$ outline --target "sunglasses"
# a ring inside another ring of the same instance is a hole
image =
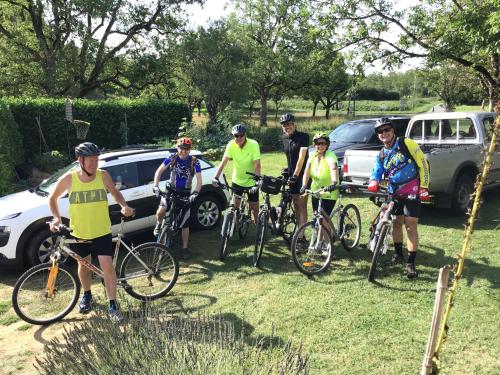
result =
[[[181,150],[190,150],[191,148],[192,147],[184,146],[179,146],[177,147]]]
[[[284,122],[286,123],[281,123],[281,126],[284,127],[288,127],[293,125],[293,123],[289,122]]]
[[[316,141],[315,146],[321,146],[319,145],[325,146],[328,144],[325,142],[317,142]]]
[[[234,134],[234,136],[233,134],[234,138],[241,138],[245,136],[245,134]]]
[[[379,134],[390,132],[392,129],[392,127],[384,127],[386,128],[378,129],[377,129],[376,133]]]

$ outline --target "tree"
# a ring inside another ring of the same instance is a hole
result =
[[[34,67],[32,77],[36,77],[34,83],[46,96],[62,96],[70,94],[79,97],[85,97],[104,85],[112,83],[125,87],[129,84],[124,74],[123,57],[132,55],[134,51],[143,49],[147,38],[154,33],[161,34],[171,33],[180,27],[180,4],[198,2],[202,0],[157,0],[153,2],[129,0],[112,0],[102,1],[94,0],[80,1],[76,0],[60,1],[36,0],[0,0],[0,36],[4,50],[16,55],[16,64],[23,68],[24,63]]]
[[[241,44],[250,58],[251,64],[248,74],[254,89],[260,96],[260,125],[264,127],[267,123],[267,102],[270,97],[271,89],[276,86],[281,85],[282,91],[287,89],[283,83],[287,81],[294,81],[289,77],[301,77],[296,73],[298,53],[300,49],[300,43],[310,26],[311,14],[308,1],[302,0],[234,0],[236,11],[229,18],[233,37],[239,39]],[[274,90],[274,96],[281,96],[285,93],[279,93]]]
[[[357,45],[356,50],[360,52],[367,63],[380,59],[388,66],[396,66],[408,58],[424,58],[430,67],[446,61],[455,63],[471,69],[479,76],[489,98],[491,106],[499,94],[500,74],[500,61],[499,57],[500,43],[500,8],[497,0],[474,1],[470,0],[454,1],[438,0],[424,0],[404,9],[394,0],[348,0],[325,4],[330,6],[330,14],[325,19],[325,27],[349,25],[348,31],[343,35],[340,44],[344,46]]]
[[[313,117],[315,117],[317,105],[321,102],[326,111],[325,118],[329,120],[331,108],[339,102],[347,92],[350,87],[350,80],[346,70],[343,57],[340,53],[333,52],[329,52],[321,62],[316,67],[311,73],[311,79],[303,91],[306,98],[313,100]]]
[[[422,71],[420,74],[424,80],[430,92],[434,93],[440,97],[444,103],[446,111],[452,111],[458,104],[474,102],[474,99],[479,102],[478,93],[480,86],[479,79],[466,68],[457,64],[449,63],[443,63],[439,68]]]
[[[215,22],[206,29],[201,27],[195,32],[185,33],[179,48],[179,58],[180,70],[184,71],[184,76],[189,78],[197,89],[202,93],[206,108],[212,123],[216,123],[218,113],[232,102],[242,103],[247,99],[248,87],[246,68],[248,60],[241,47],[229,37],[227,26],[224,22]]]

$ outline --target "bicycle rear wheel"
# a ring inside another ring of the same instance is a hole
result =
[[[361,220],[359,211],[357,207],[353,204],[349,204],[345,206],[340,214],[340,221],[339,230],[341,242],[343,246],[347,251],[351,251],[359,244],[361,233]]]
[[[133,248],[133,253],[128,253],[123,260],[120,269],[120,278],[125,280],[126,284],[125,291],[133,297],[142,300],[153,300],[164,296],[172,289],[176,282],[179,271],[179,266],[178,261],[165,245],[154,242],[145,243]],[[143,263],[152,271],[150,272],[142,263]]]
[[[222,228],[221,233],[221,239],[219,257],[221,261],[225,260],[229,253],[228,246],[228,241],[230,236],[230,232],[235,213],[231,209],[226,212],[226,216],[224,219]]]
[[[330,232],[323,227],[320,232],[320,224],[315,220],[306,223],[299,227],[292,240],[292,257],[295,264],[299,271],[308,276],[320,273],[327,269],[330,263],[332,255],[332,238]]]
[[[368,275],[368,281],[373,282],[375,278],[376,271],[377,265],[377,260],[379,256],[382,251],[382,248],[384,244],[385,238],[387,234],[388,229],[386,224],[383,223],[378,238],[374,238],[375,243],[375,247],[374,247],[372,259]]]
[[[249,205],[247,201],[242,200],[240,208],[240,211],[238,223],[238,232],[239,238],[243,240],[246,236],[248,232],[249,227],[251,220],[251,214]]]
[[[55,269],[51,263],[46,263],[35,266],[24,273],[17,281],[14,287],[12,298],[13,307],[17,315],[26,322],[37,325],[46,325],[62,319],[73,309],[77,302],[80,292],[80,283],[75,273],[68,267],[62,264],[57,264]]]
[[[268,224],[268,215],[267,211],[261,211],[258,216],[256,230],[256,236],[254,250],[253,259],[253,263],[254,267],[258,267],[262,256],[263,247],[264,245],[266,232]]]
[[[282,237],[289,246],[291,244],[293,236],[296,230],[297,225],[296,218],[296,214],[294,210],[293,204],[292,202],[288,202],[282,211],[280,219],[281,223],[281,229]]]

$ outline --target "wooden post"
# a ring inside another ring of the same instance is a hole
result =
[[[434,355],[438,336],[438,332],[442,316],[443,304],[448,286],[449,274],[450,270],[448,266],[440,268],[438,279],[433,313],[430,331],[423,363],[421,371],[421,375],[427,375],[431,373],[432,369],[432,362]]]

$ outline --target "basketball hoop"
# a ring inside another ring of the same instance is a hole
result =
[[[73,122],[72,105],[72,101],[68,98],[67,97],[65,104],[65,118],[68,122],[72,123]]]
[[[90,127],[90,122],[83,121],[81,120],[75,120],[77,119],[73,120],[73,125],[75,126],[77,139],[84,140],[86,137]]]

